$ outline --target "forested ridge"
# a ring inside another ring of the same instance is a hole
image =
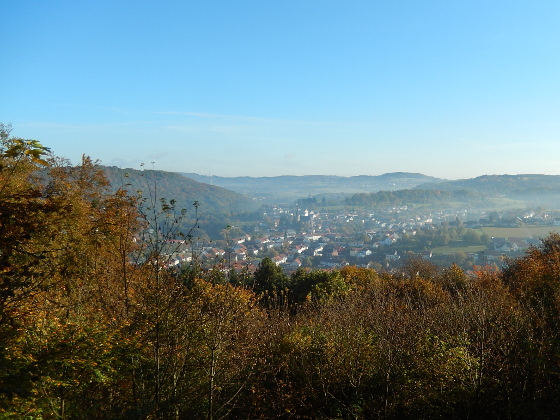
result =
[[[441,181],[440,179],[416,173],[395,172],[376,176],[364,175],[347,177],[328,175],[314,175],[292,176],[288,175],[269,177],[226,177],[203,175],[191,173],[181,173],[186,177],[209,184],[218,185],[233,191],[244,194],[259,197],[266,201],[277,202],[281,200],[294,200],[311,195],[334,195],[376,191],[383,190],[391,190],[413,188],[420,184]]]
[[[485,199],[483,195],[467,190],[457,190],[451,191],[443,190],[421,189],[404,189],[393,191],[380,191],[372,193],[359,193],[346,198],[345,203],[349,205],[364,206],[371,208],[384,208],[388,206],[399,206],[410,205],[411,203],[420,204],[441,205],[442,203],[455,202],[460,202],[472,204],[479,204],[484,203]]]
[[[537,190],[541,188],[550,189],[556,189],[560,187],[560,176],[556,175],[532,174],[504,175],[483,175],[475,178],[450,181],[425,183],[416,186],[415,188],[422,189],[449,190],[447,191],[464,190],[475,191],[482,194],[491,195],[502,195],[518,190]]]
[[[220,187],[196,181],[173,172],[150,170],[122,169],[112,166],[98,165],[110,182],[112,192],[122,188],[134,193],[141,191],[147,193],[155,184],[165,195],[169,195],[168,199],[175,199],[181,208],[191,208],[193,201],[197,201],[203,211],[210,211],[218,215],[228,215],[232,213],[240,213],[253,210],[258,206],[248,197]]]
[[[480,267],[472,276],[455,266],[442,270],[421,259],[407,261],[399,272],[385,273],[350,266],[334,271],[299,271],[288,277],[270,260],[265,258],[255,272],[202,271],[194,264],[184,269],[168,268],[169,248],[185,239],[177,229],[184,214],[174,203],[148,194],[133,197],[121,189],[111,194],[104,173],[86,157],[78,167],[53,156],[38,142],[10,137],[6,126],[0,128],[0,419],[335,419],[543,419],[556,418],[560,403],[560,236],[554,234],[499,272]]]

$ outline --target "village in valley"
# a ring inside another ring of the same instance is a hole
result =
[[[193,239],[189,242],[181,241],[170,257],[171,265],[183,267],[195,264],[207,270],[220,270],[224,272],[253,272],[263,258],[269,258],[287,274],[302,268],[313,270],[329,270],[351,265],[389,272],[400,267],[408,259],[423,259],[443,268],[455,264],[468,272],[479,267],[502,268],[509,258],[523,255],[530,246],[539,246],[541,238],[560,228],[560,212],[547,212],[542,210],[508,211],[499,213],[495,211],[452,210],[431,212],[411,209],[406,206],[388,208],[383,211],[311,210],[296,204],[292,206],[272,206],[262,213],[262,221],[252,225],[224,227],[220,238],[208,241]]]

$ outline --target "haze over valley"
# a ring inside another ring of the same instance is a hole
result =
[[[239,419],[529,420],[558,418],[560,399],[560,2],[551,0],[299,1],[152,0],[40,1],[2,0],[0,100],[0,419],[234,420]]]

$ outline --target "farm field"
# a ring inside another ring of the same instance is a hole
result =
[[[536,239],[548,237],[552,233],[560,233],[560,227],[548,226],[538,227],[524,226],[519,228],[486,227],[478,229],[481,234],[484,233],[491,237],[504,238],[532,238]],[[462,242],[458,241],[455,243],[451,242],[448,246],[443,246],[435,248],[432,250],[434,254],[446,254],[463,252],[466,253],[475,253],[489,249],[487,245],[462,245]]]
[[[512,237],[529,238],[529,237],[536,238],[542,238],[546,237],[551,233],[560,233],[560,227],[556,226],[544,226],[540,227],[524,226],[515,228],[489,227],[479,228],[480,231],[492,237],[508,238]]]
[[[487,245],[473,245],[471,246],[448,246],[436,247],[431,251],[435,254],[444,254],[464,252],[465,253],[476,253],[488,249]]]

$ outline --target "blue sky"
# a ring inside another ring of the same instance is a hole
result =
[[[324,175],[377,175],[394,171],[417,172],[448,179],[469,178],[485,174],[526,173],[560,174],[560,2],[500,0],[284,1],[147,1],[3,0],[0,39],[2,45],[0,122],[13,124],[13,135],[37,140],[76,163],[84,153],[109,165],[138,168],[142,162],[161,170],[228,176]]]

